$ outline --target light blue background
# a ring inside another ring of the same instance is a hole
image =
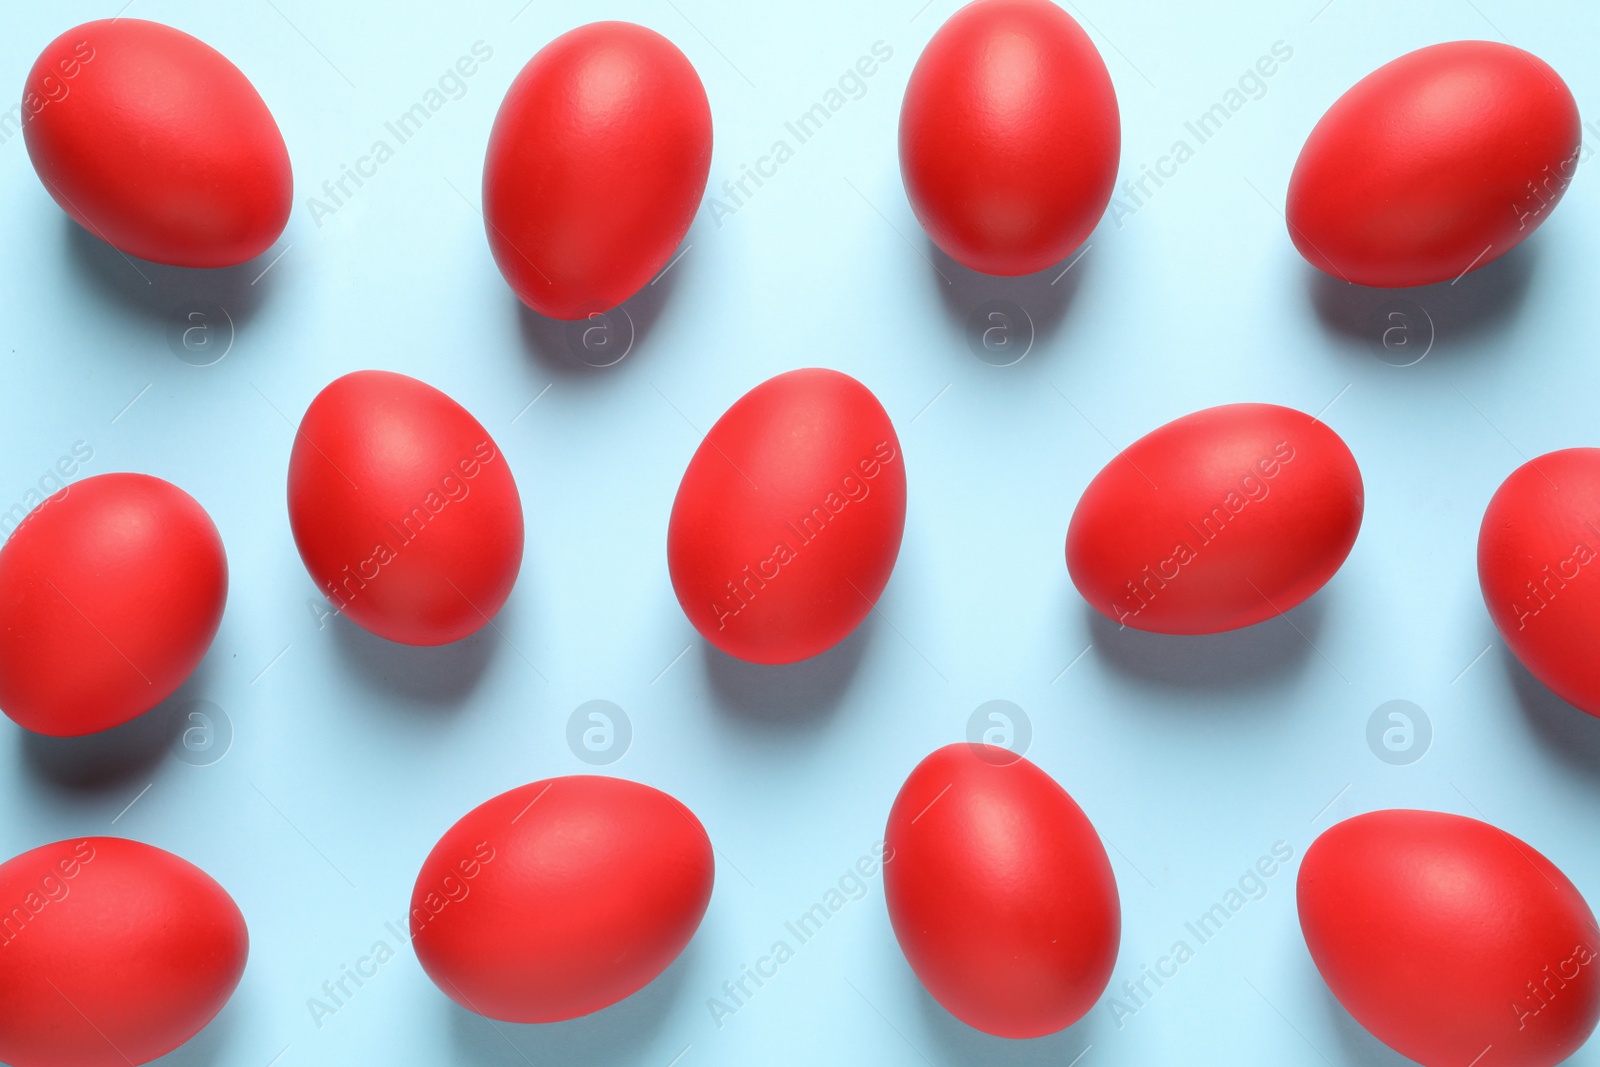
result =
[[[207,662],[172,705],[103,739],[46,742],[0,720],[0,853],[72,835],[122,833],[177,851],[212,873],[242,905],[254,942],[244,982],[219,1019],[167,1064],[743,1064],[1009,1064],[1400,1063],[1338,1009],[1314,971],[1295,922],[1293,871],[1313,836],[1343,816],[1406,804],[1478,815],[1528,840],[1599,901],[1600,724],[1556,700],[1515,665],[1490,626],[1474,578],[1476,527],[1493,488],[1527,456],[1595,443],[1598,191],[1583,171],[1549,225],[1508,258],[1458,283],[1408,295],[1432,316],[1434,346],[1421,364],[1391,367],[1374,347],[1393,298],[1328,283],[1296,256],[1278,211],[1302,138],[1338,93],[1384,61],[1434,41],[1503,36],[1549,60],[1587,108],[1600,107],[1600,13],[1578,0],[1281,0],[1072,6],[1105,55],[1124,115],[1123,178],[1135,177],[1279,40],[1294,58],[1134,216],[1104,221],[1070,274],[1008,282],[975,278],[932,252],[904,200],[894,145],[899,102],[914,59],[956,0],[824,0],[778,5],[692,0],[396,5],[138,0],[126,14],[169,22],[210,42],[247,72],[276,114],[294,158],[298,204],[280,244],[255,264],[207,275],[132,264],[70,225],[32,174],[20,136],[0,144],[4,390],[0,394],[0,511],[81,440],[95,451],[81,475],[139,469],[173,480],[203,502],[224,534],[233,578],[227,613]],[[1157,958],[1277,840],[1296,860],[1120,1029],[1105,1001],[1070,1031],[1032,1043],[1004,1043],[958,1025],[924,994],[894,943],[878,878],[719,1030],[706,1004],[878,840],[897,786],[925,753],[964,736],[971,711],[992,698],[1014,700],[1032,720],[1031,757],[1075,795],[1110,845],[1125,917],[1114,988]],[[530,55],[559,32],[602,16],[641,21],[677,41],[702,74],[716,117],[713,188],[753,161],[880,39],[894,58],[734,216],[698,215],[680,263],[630,307],[640,333],[626,360],[602,370],[572,360],[558,330],[523,313],[491,263],[476,206],[486,136],[504,89]],[[632,719],[633,747],[607,770],[670,790],[700,814],[719,852],[716,895],[685,956],[645,992],[594,1017],[550,1027],[497,1026],[453,1006],[384,927],[402,920],[419,863],[447,825],[493,793],[545,776],[588,771],[564,741],[568,714],[590,698],[615,700]],[[751,668],[710,651],[680,614],[662,551],[672,494],[702,431],[759,380],[805,364],[842,368],[871,386],[898,425],[911,484],[904,549],[877,614],[833,653],[791,668]],[[1366,478],[1367,520],[1347,565],[1292,616],[1231,635],[1181,640],[1121,632],[1094,617],[1069,584],[1061,547],[1077,494],[1118,448],[1180,413],[1245,399],[1317,411],[1352,447]],[[521,578],[497,627],[444,650],[392,646],[319,613],[285,521],[284,482],[293,425],[324,383],[362,366],[402,370],[443,388],[480,417],[510,458],[526,503],[528,542]],[[319,227],[306,202],[481,39],[494,57],[353,199]],[[0,40],[0,70],[14,90],[46,41],[111,5],[15,5]],[[1039,334],[1026,359],[1002,369],[975,359],[965,336],[971,309],[997,295],[1028,308]],[[1391,698],[1416,701],[1433,721],[1433,748],[1411,767],[1380,763],[1364,739],[1368,715]],[[237,331],[226,359],[204,368],[178,360],[166,340],[176,314],[200,298],[227,307]],[[235,736],[221,761],[196,767],[168,755],[184,700],[219,705]],[[319,1029],[306,1002],[381,939],[401,952]]]

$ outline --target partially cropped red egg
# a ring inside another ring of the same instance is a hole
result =
[[[475,807],[446,832],[424,862],[411,896],[411,942],[426,973],[450,998],[475,1013],[507,1022],[548,1023],[590,1014],[623,999],[652,981],[673,962],[692,938],[710,902],[715,859],[708,836],[688,808],[663,791],[622,779],[583,775],[552,778],[512,789]]]
[[[667,561],[673,588],[688,619],[709,642],[728,654],[756,664],[788,663],[814,656],[841,642],[868,616],[886,586],[899,551],[905,521],[906,477],[899,441],[886,411],[865,385],[838,371],[813,368],[786,372],[759,385],[739,399],[710,429],[689,463],[674,500],[668,528]]]
[[[1310,597],[1333,576],[1354,546],[1364,510],[1364,487],[1355,459],[1341,438],[1322,422],[1294,409],[1264,404],[1233,404],[1202,410],[1163,425],[1126,447],[1090,482],[1073,513],[1066,538],[1067,565],[1074,585],[1097,612],[1130,628],[1169,634],[1204,634],[1250,626],[1290,610]]]
[[[534,55],[513,82],[495,118],[484,163],[483,210],[491,252],[503,276],[520,299],[538,313],[571,321],[614,308],[643,287],[665,266],[689,229],[706,185],[712,152],[712,117],[705,91],[690,61],[665,37],[639,25],[613,21],[584,25],[559,36]]]
[[[41,846],[0,864],[0,898],[7,908],[0,923],[0,1059],[13,1067],[125,1067],[151,1062],[190,1040],[218,1014],[237,987],[247,963],[249,936],[243,916],[230,895],[205,872],[180,857],[150,845],[115,837],[86,837]]]
[[[1521,663],[1556,694],[1590,714],[1600,716],[1600,518],[1600,448],[1571,448],[1537,457],[1515,470],[1495,492],[1484,514],[1478,538],[1478,574],[1483,598],[1497,630]]]
[[[1579,113],[1570,89],[1547,63],[1525,51],[1499,42],[1459,41],[1430,46],[1402,56],[1363,78],[1332,105],[1307,138],[1290,179],[1286,210],[1290,237],[1307,261],[1333,277],[1366,286],[1403,287],[1453,280],[1492,261],[1518,245],[1548,219],[1576,173],[1582,137]]]
[[[49,44],[36,61],[24,86],[22,130],[36,171],[59,206],[86,230],[131,256],[182,267],[222,267],[244,262],[264,252],[284,230],[292,205],[293,183],[288,151],[272,114],[250,81],[232,62],[205,43],[172,27],[127,16],[78,25]]]
[[[911,73],[901,110],[899,149],[902,176],[913,211],[933,242],[958,263],[990,275],[1021,275],[1045,269],[1067,257],[1084,242],[1104,212],[1112,194],[1120,156],[1120,119],[1115,93],[1104,62],[1087,34],[1071,16],[1050,0],[977,0],[960,9],[934,34]]]
[[[30,731],[55,736],[77,736],[109,729],[152,709],[179,688],[201,662],[220,626],[228,589],[227,561],[218,531],[205,510],[183,490],[154,476],[115,472],[82,479],[45,500],[19,525],[0,551],[0,711]]]
[[[1313,962],[1339,1003],[1380,1041],[1424,1067],[1486,1066],[1552,1067],[1578,1051],[1600,1021],[1600,939],[1592,911],[1571,881],[1546,857],[1505,831],[1478,820],[1431,811],[1383,810],[1356,816],[1327,829],[1308,849],[1299,872],[1297,894],[1300,923]]]
[[[524,537],[521,499],[505,456],[479,421],[443,392],[406,375],[369,369],[348,374],[327,385],[313,400],[301,422],[290,457],[288,484],[289,519],[295,542],[310,574],[329,601],[353,622],[382,637],[410,645],[439,645],[458,640],[489,624],[508,599],[521,565]]]
[[[887,906],[896,937],[910,965],[934,999],[969,1026],[1006,1038],[1035,1038],[1061,1030],[1087,1013],[1108,985],[1117,955],[1122,927],[1118,891],[1107,853],[1093,825],[1064,789],[1035,764],[1002,748],[958,742],[935,751],[913,770],[894,801],[886,829],[884,875]]]

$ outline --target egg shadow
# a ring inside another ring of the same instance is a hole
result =
[[[1056,1033],[1033,1039],[1009,1039],[987,1034],[963,1023],[937,1002],[907,967],[902,980],[913,987],[922,1029],[932,1041],[917,1042],[918,1049],[924,1049],[945,1062],[963,1067],[980,1064],[990,1067],[1060,1067],[1076,1062],[1088,1046],[1099,1043],[1098,1031],[1100,1026],[1098,1004],[1076,1023]]]
[[[166,1055],[150,1061],[151,1067],[212,1067],[229,1059],[228,1052],[235,1026],[230,1008],[237,998],[233,998],[202,1030],[187,1042]]]
[[[672,253],[678,259],[615,309],[583,320],[566,321],[544,316],[517,300],[516,304],[520,334],[524,347],[545,372],[578,381],[595,381],[606,373],[638,359],[646,347],[648,338],[682,277],[689,268],[686,243]]]
[[[1093,269],[1091,247],[1096,237],[1092,236],[1062,262],[1034,274],[1010,277],[987,275],[960,264],[928,240],[924,246],[932,267],[930,276],[952,326],[959,330],[971,356],[997,367],[1009,366],[1044,349],[1059,329],[1075,299],[1086,274]],[[1021,354],[1012,354],[1019,336],[1027,342]],[[1023,312],[1022,322],[1015,321],[1015,312],[1003,305],[1012,305]],[[989,353],[988,357],[976,355],[975,345]]]
[[[461,710],[506,640],[499,631],[509,611],[509,604],[496,616],[497,622],[452,643],[435,646],[414,646],[391,641],[368,631],[341,615],[330,624],[341,657],[360,677],[365,687],[390,693],[401,706]]]
[[[206,659],[176,692],[151,710],[112,729],[76,737],[52,737],[24,730],[21,747],[25,772],[41,784],[56,788],[91,793],[107,793],[120,790],[133,779],[148,776],[174,747],[187,721],[184,709],[192,701],[207,696],[210,659]]]
[[[837,712],[863,658],[866,647],[874,638],[877,622],[873,612],[842,642],[819,655],[792,664],[772,665],[750,663],[724,653],[706,641],[701,643],[702,663],[720,708],[751,725],[792,730],[819,724]]]
[[[1415,1067],[1415,1063],[1389,1047],[1369,1032],[1341,1005],[1321,978],[1313,974],[1312,979],[1320,989],[1311,995],[1319,1002],[1337,1037],[1341,1062],[1364,1067]]]
[[[128,256],[63,214],[69,258],[100,295],[131,314],[165,325],[171,337],[178,338],[192,325],[228,330],[227,341],[254,317],[283,268],[281,263],[262,273],[282,250],[275,245],[254,259],[238,265],[208,269],[170,266]],[[222,323],[211,322],[215,308],[224,311]],[[190,318],[196,314],[207,316],[203,321]]]
[[[1307,266],[1305,277],[1312,304],[1324,329],[1398,366],[1464,345],[1479,347],[1486,336],[1507,327],[1524,303],[1539,258],[1538,242],[1526,242],[1496,260],[1453,281],[1403,288],[1379,288],[1356,285]]]
[[[492,1021],[465,1009],[447,997],[452,1042],[457,1054],[452,1062],[519,1067],[533,1064],[609,1064],[633,1061],[658,1038],[665,1023],[682,998],[698,945],[693,939],[681,955],[660,975],[642,989],[618,1003],[588,1015],[558,1023],[523,1024]]]
[[[1261,688],[1296,674],[1311,656],[1318,655],[1315,645],[1325,614],[1325,593],[1320,593],[1283,615],[1237,630],[1201,635],[1174,635],[1146,632],[1119,625],[1080,600],[1096,651],[1106,663],[1126,677],[1175,689],[1208,691],[1214,693],[1236,692]]]
[[[1520,709],[1541,743],[1555,758],[1591,774],[1600,771],[1600,721],[1560,697],[1542,683],[1517,659],[1508,646],[1501,642],[1500,658]]]

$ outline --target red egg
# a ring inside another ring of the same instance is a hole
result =
[[[1505,831],[1473,819],[1430,811],[1382,810],[1347,819],[1324,832],[1304,855],[1297,888],[1300,923],[1313,961],[1335,997],[1375,1038],[1425,1067],[1550,1067],[1576,1052],[1600,1021],[1600,947],[1593,914],[1573,884],[1547,858]]]
[[[109,729],[152,709],[180,687],[201,662],[220,626],[227,594],[227,563],[219,533],[202,506],[175,485],[145,474],[115,473],[85,478],[50,496],[23,520],[0,551],[0,710],[21,726],[43,735],[76,736]]]
[[[1035,1038],[1061,1030],[1087,1014],[1109,982],[1119,946],[1121,923],[1118,891],[1106,851],[1091,822],[1064,789],[1029,760],[993,746],[957,742],[935,751],[914,769],[896,797],[887,823],[884,873],[886,900],[893,929],[911,967],[933,998],[967,1025],[1003,1038]]]
[[[248,932],[241,912],[227,892],[201,869],[173,854],[147,844],[115,837],[89,837],[58,842],[28,851],[0,865],[0,997],[0,1060],[15,1067],[123,1067],[150,1062],[183,1044],[205,1027],[227,1002],[243,974],[248,953]]]
[[[679,486],[669,521],[667,553],[672,586],[689,621],[714,647],[746,661],[768,664],[788,663],[817,655],[844,639],[870,613],[888,581],[899,551],[905,516],[905,472],[898,439],[886,412],[868,388],[849,376],[827,369],[802,369],[772,377],[739,399],[713,426],[696,451]]]
[[[219,52],[188,34],[158,23],[124,17],[87,23],[64,33],[44,49],[27,77],[22,104],[23,130],[30,158],[51,196],[79,225],[127,254],[160,263],[186,267],[223,267],[247,261],[267,249],[284,229],[292,206],[293,184],[288,152],[273,116],[247,77]]]
[[[692,938],[709,904],[714,878],[713,848],[699,820],[675,798],[651,787],[617,778],[581,775],[552,778],[509,790],[475,808],[447,831],[425,861],[413,890],[410,918],[411,942],[426,973],[453,1000],[476,1013],[507,1022],[544,1023],[580,1017],[618,1002],[648,984],[674,961]]]
[[[484,166],[483,211],[491,250],[499,269],[519,298],[537,313],[573,321],[614,308],[647,284],[666,264],[688,231],[705,188],[712,155],[712,119],[706,93],[690,61],[667,39],[643,26],[616,21],[587,24],[560,36],[538,52],[515,78],[494,120]]]
[[[1510,649],[1534,676],[1564,699],[1592,715],[1600,716],[1600,553],[1600,448],[1575,448],[1543,455],[1516,469],[1492,496],[1481,525],[1478,544],[1478,568],[1481,591],[1493,622]]]
[[[1364,490],[1356,462],[1341,438],[1320,421],[1293,409],[1263,404],[1233,404],[1202,410],[1161,426],[1123,450],[1088,485],[1071,518],[1065,547],[1069,573],[1079,591],[1100,614],[1134,629],[1171,634],[1203,634],[1246,627],[1284,613],[1313,595],[1340,567],[1354,544],[1363,514]]]
[[[1050,0],[977,0],[960,9],[934,34],[911,73],[901,112],[899,142],[901,172],[912,209],[933,242],[958,263],[987,274],[1014,276],[1040,271],[1064,259],[1084,242],[1106,209],[1113,190],[1120,154],[1120,120],[1114,89],[1101,56],[1075,20]]]
[[[1576,172],[1582,137],[1579,114],[1571,92],[1554,70],[1530,53],[1496,42],[1462,41],[1431,46],[1404,55],[1366,76],[1335,102],[1310,133],[1290,179],[1286,212],[1290,235],[1302,255],[1319,271],[1365,286],[1402,287],[1452,280],[1487,264],[1521,243],[1548,218]]]
[[[289,518],[296,544],[310,575],[333,605],[357,624],[382,637],[409,645],[440,645],[463,638],[490,622],[508,598],[520,568],[524,539],[521,500],[506,459],[482,425],[454,400],[431,386],[401,374],[372,370],[349,373],[322,389],[303,416],[291,454],[288,484]]]

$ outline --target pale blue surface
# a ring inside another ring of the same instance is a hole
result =
[[[1441,40],[1504,35],[1552,63],[1588,108],[1600,107],[1600,17],[1580,0],[1313,0],[1079,6],[1118,88],[1124,123],[1123,178],[1135,177],[1280,39],[1294,58],[1134,216],[1102,223],[1087,254],[1059,284],[979,280],[932,253],[905,203],[894,148],[899,101],[915,56],[956,0],[744,4],[711,0],[563,1],[410,5],[138,1],[127,14],[169,22],[212,43],[247,71],[273,109],[291,148],[299,200],[280,245],[257,263],[209,277],[130,263],[73,227],[36,181],[19,136],[0,145],[6,381],[0,404],[0,510],[81,439],[95,451],[83,474],[140,469],[174,480],[206,505],[224,534],[233,577],[228,610],[211,656],[180,697],[223,707],[235,734],[225,759],[197,768],[165,754],[178,725],[172,708],[100,742],[43,742],[0,720],[0,854],[71,835],[120,832],[174,850],[208,869],[241,903],[254,941],[245,980],[217,1022],[167,1064],[623,1064],[1058,1064],[1103,1065],[1401,1063],[1343,1015],[1314,972],[1294,918],[1293,869],[1316,832],[1360,810],[1406,804],[1479,815],[1529,840],[1599,900],[1600,724],[1554,699],[1515,665],[1490,627],[1474,578],[1476,527],[1493,488],[1527,455],[1595,442],[1598,192],[1582,172],[1549,226],[1499,265],[1419,296],[1438,332],[1427,359],[1398,369],[1374,354],[1386,304],[1317,276],[1294,252],[1278,213],[1297,148],[1321,111],[1356,78],[1405,51]],[[719,1030],[706,1004],[879,839],[893,794],[917,759],[964,734],[971,711],[993,697],[1014,701],[1032,718],[1031,757],[1072,791],[1112,847],[1125,918],[1114,988],[1156,959],[1277,840],[1297,859],[1120,1029],[1105,1000],[1079,1026],[1037,1043],[1005,1043],[963,1028],[921,991],[892,938],[878,878]],[[525,316],[492,265],[476,208],[483,149],[497,103],[522,62],[558,32],[600,16],[635,19],[672,37],[701,71],[716,115],[713,187],[735,177],[880,39],[894,57],[733,216],[698,215],[679,265],[629,309],[642,329],[629,357],[604,371],[570,361],[559,332]],[[451,1005],[395,939],[421,859],[450,822],[491,794],[543,776],[588,771],[564,740],[572,709],[600,697],[626,708],[635,738],[613,772],[669,789],[701,815],[719,851],[717,891],[686,955],[646,992],[596,1017],[553,1027],[494,1026]],[[813,363],[844,369],[872,387],[898,424],[911,483],[905,545],[880,613],[834,653],[789,669],[750,668],[708,650],[677,609],[663,560],[666,514],[697,437],[740,393],[777,372]],[[1253,399],[1321,411],[1355,451],[1367,483],[1367,519],[1349,563],[1293,617],[1229,636],[1176,640],[1113,631],[1071,589],[1061,547],[1076,496],[1116,449],[1168,419],[1206,405]],[[316,593],[292,546],[283,499],[292,424],[326,381],[361,366],[403,370],[447,390],[481,418],[509,456],[527,504],[527,559],[499,627],[444,650],[402,649],[316,615]],[[481,39],[494,57],[320,229],[306,201]],[[969,352],[965,319],[981,301],[1001,294],[1029,308],[1040,337],[1022,363],[996,369]],[[15,9],[0,40],[0,82],[15,87],[50,37],[115,8],[71,2]],[[168,349],[172,313],[199,294],[228,308],[238,336],[220,364],[191,367]],[[1414,700],[1433,720],[1433,749],[1413,766],[1388,766],[1367,749],[1367,717],[1389,699]],[[401,951],[319,1029],[306,1002],[381,939]]]

